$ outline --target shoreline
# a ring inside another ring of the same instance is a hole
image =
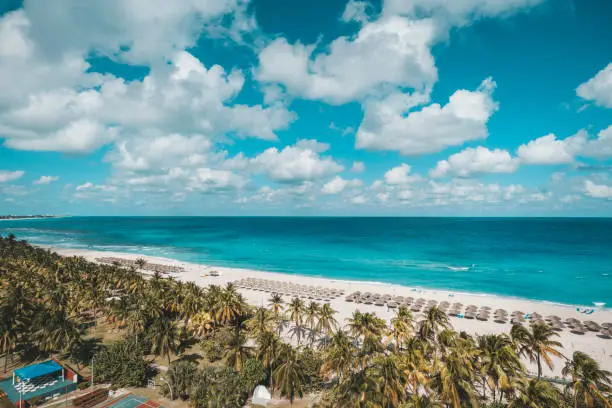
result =
[[[433,286],[409,285],[404,284],[369,280],[356,280],[327,277],[323,275],[311,275],[282,271],[272,271],[242,267],[200,263],[192,261],[184,261],[179,259],[133,252],[124,252],[116,250],[108,250],[96,248],[68,247],[59,247],[52,245],[31,243],[33,245],[60,253],[65,252],[69,253],[83,251],[84,253],[93,252],[109,256],[128,257],[134,259],[138,257],[154,259],[171,264],[178,263],[208,268],[224,269],[246,273],[269,274],[281,275],[279,277],[288,278],[307,279],[311,278],[351,285],[363,285],[413,290],[427,292],[447,292],[452,294],[472,297],[476,298],[480,297],[519,302],[539,303],[573,309],[580,308],[587,308],[601,311],[612,312],[612,305],[604,302],[604,306],[596,306],[594,301],[589,304],[573,303],[567,303],[556,301],[493,293],[458,290]]]
[[[96,258],[105,257],[114,257],[132,260],[143,258],[151,263],[181,267],[183,271],[166,274],[182,281],[191,281],[203,287],[214,284],[223,286],[229,282],[234,282],[247,278],[256,278],[274,281],[339,289],[344,290],[346,294],[328,302],[337,313],[335,317],[340,324],[344,325],[347,319],[356,309],[365,312],[374,312],[379,317],[388,321],[395,316],[395,310],[382,306],[359,304],[345,301],[345,296],[355,291],[387,293],[394,296],[399,295],[419,297],[429,300],[459,302],[466,306],[471,304],[504,309],[511,313],[516,310],[526,313],[538,313],[545,317],[549,315],[557,315],[564,319],[573,318],[583,321],[591,320],[599,324],[612,322],[612,309],[597,309],[589,316],[576,310],[576,306],[482,294],[469,294],[444,290],[412,287],[389,283],[378,283],[344,280],[226,267],[222,267],[186,262],[163,257],[148,256],[142,254],[80,249],[58,248],[51,246],[41,246],[65,256],[81,256],[90,261],[97,262]],[[603,369],[612,371],[612,340],[599,337],[597,332],[591,332],[581,335],[571,333],[568,328],[564,328],[557,338],[564,346],[560,351],[567,357],[577,350],[587,353],[600,363]],[[453,317],[449,317],[450,323],[456,331],[464,331],[472,335],[509,333],[512,324]],[[237,288],[249,304],[256,306],[266,305],[271,294],[250,289]],[[560,376],[564,363],[564,359],[555,359],[554,370],[544,369],[544,374],[551,377]],[[533,372],[535,366],[524,360],[528,369]],[[219,272],[221,276],[209,276],[212,270]],[[416,320],[420,319],[421,313],[413,313]],[[284,298],[287,303],[291,297],[285,295]],[[293,340],[286,335],[288,342]]]

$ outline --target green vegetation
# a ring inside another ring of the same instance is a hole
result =
[[[156,374],[152,362],[169,365],[165,376],[173,390],[173,398],[188,401],[194,407],[243,407],[256,384],[264,384],[291,403],[305,395],[319,407],[466,407],[594,408],[611,407],[611,374],[601,369],[596,361],[581,352],[566,360],[563,371],[568,383],[565,387],[541,379],[542,364],[552,365],[562,349],[550,327],[536,324],[528,328],[515,326],[509,334],[474,336],[453,331],[445,314],[435,307],[417,321],[407,309],[401,307],[390,324],[371,313],[354,312],[346,322],[338,322],[330,305],[293,299],[287,302],[273,293],[267,307],[254,308],[248,305],[233,285],[201,288],[193,283],[183,283],[156,273],[147,278],[135,268],[95,264],[78,257],[62,257],[50,251],[33,247],[11,236],[0,240],[0,343],[5,371],[9,361],[28,361],[54,354],[85,366],[95,359],[95,382],[110,382],[115,386],[142,386]],[[126,340],[97,343],[91,334],[110,329]],[[532,360],[539,368],[537,378],[529,378],[520,357]],[[169,396],[169,388],[160,384],[159,391]],[[296,346],[289,343],[285,334],[292,337]]]

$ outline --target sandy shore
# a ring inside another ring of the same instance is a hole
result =
[[[528,313],[536,312],[544,316],[557,315],[564,319],[572,317],[581,321],[590,320],[600,323],[612,322],[612,309],[600,309],[588,316],[576,310],[574,306],[487,295],[459,293],[441,290],[435,290],[388,284],[336,280],[298,275],[293,275],[235,268],[215,267],[178,261],[170,259],[126,253],[74,249],[52,248],[64,256],[82,256],[91,261],[99,257],[115,257],[127,259],[135,259],[141,257],[152,263],[183,267],[184,272],[172,274],[178,279],[184,281],[192,281],[202,286],[213,284],[221,285],[248,277],[252,277],[332,288],[343,289],[349,294],[354,291],[384,293],[423,298],[428,300],[460,302],[466,305],[489,306],[493,309],[502,308],[510,312],[518,310]],[[612,339],[599,338],[595,332],[588,332],[583,335],[577,335],[564,328],[558,339],[563,345],[562,353],[567,356],[578,350],[587,353],[600,362],[603,368],[612,371]],[[472,320],[450,317],[454,329],[472,334],[486,334],[510,332],[511,324],[501,324],[490,321]],[[330,301],[333,308],[338,311],[337,320],[342,323],[357,309],[363,312],[375,312],[379,317],[389,320],[394,316],[394,311],[379,306],[349,303],[342,297]],[[254,305],[267,305],[269,294],[263,292],[239,289],[248,302]],[[545,367],[544,376],[560,376],[564,361],[560,359],[555,359],[555,366],[552,371]],[[202,276],[215,269],[222,275],[218,277]],[[530,371],[535,372],[535,367],[528,364]]]

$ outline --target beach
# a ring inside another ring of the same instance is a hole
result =
[[[182,281],[192,281],[203,287],[214,284],[221,285],[250,277],[344,290],[347,295],[355,291],[407,296],[429,300],[459,302],[465,305],[488,306],[494,310],[500,308],[510,312],[520,310],[527,314],[537,312],[543,316],[556,315],[563,319],[574,318],[583,321],[590,320],[597,323],[612,322],[612,310],[596,308],[592,314],[586,315],[577,310],[577,306],[482,294],[473,294],[382,283],[338,280],[324,278],[236,268],[220,267],[186,262],[165,258],[128,253],[60,248],[50,248],[64,256],[81,256],[95,263],[97,258],[114,257],[129,260],[143,258],[149,263],[182,268],[182,272],[174,272],[168,275]],[[582,335],[573,334],[566,327],[556,339],[563,344],[562,354],[570,357],[574,351],[583,351],[599,361],[604,369],[612,371],[612,340],[599,337],[596,332],[589,331]],[[365,312],[374,312],[378,316],[388,321],[395,316],[395,311],[384,306],[349,303],[345,301],[345,295],[329,301],[331,305],[337,312],[336,319],[343,325],[356,309]],[[455,330],[464,331],[472,335],[479,335],[499,333],[510,333],[511,323],[500,324],[491,320],[487,321],[450,317],[450,322]],[[239,292],[243,295],[248,303],[254,306],[267,305],[270,293],[239,288]],[[555,364],[552,370],[545,366],[542,374],[549,377],[559,377],[565,363],[563,359],[553,358]],[[535,366],[525,361],[530,372],[535,372]],[[212,270],[219,272],[220,276],[209,276]],[[290,296],[285,296],[286,301],[290,301]],[[415,313],[417,320],[421,313]]]

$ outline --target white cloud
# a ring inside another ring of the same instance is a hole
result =
[[[3,183],[13,181],[21,178],[25,173],[24,171],[10,171],[0,170],[0,183]]]
[[[322,187],[321,190],[322,193],[328,195],[336,195],[340,193],[348,187],[351,188],[361,187],[363,184],[360,179],[347,180],[340,177],[336,176]]]
[[[403,163],[402,164],[387,171],[384,176],[385,182],[390,185],[399,185],[406,184],[421,180],[421,177],[418,175],[414,175],[410,174],[411,166],[407,164]]]
[[[124,61],[143,64],[159,61],[177,51],[194,45],[206,23],[218,19],[224,15],[239,10],[241,1],[233,0],[177,0],[170,3],[164,0],[95,0],[84,2],[76,0],[56,0],[51,3],[45,0],[33,0],[25,3],[24,11],[31,23],[31,35],[49,55],[60,55],[66,53],[76,53],[85,55],[94,49],[99,53]]]
[[[364,204],[368,202],[368,198],[364,195],[356,195],[358,196],[351,197],[349,200],[350,203],[359,205]]]
[[[448,175],[452,175],[462,177],[468,177],[475,174],[490,173],[512,173],[518,168],[519,162],[516,158],[512,158],[508,151],[500,149],[490,150],[481,146],[474,148],[467,148],[460,152],[452,155],[446,160],[439,161],[436,167],[430,171],[430,177],[443,177]]]
[[[576,90],[577,95],[582,98],[588,100],[593,101],[598,105],[609,108],[612,108],[612,63],[610,63],[593,77],[586,82],[580,85]]]
[[[590,156],[600,158],[612,157],[612,125],[611,125],[604,129],[599,132],[596,139],[588,140],[586,144],[581,152],[581,155]]]
[[[251,106],[235,104],[234,100],[244,86],[244,75],[238,69],[227,72],[217,64],[208,68],[192,55],[181,48],[191,42],[172,39],[170,25],[177,24],[176,29],[195,36],[211,16],[220,16],[236,8],[235,0],[224,0],[205,6],[209,1],[178,0],[167,14],[158,15],[166,6],[143,3],[136,0],[100,2],[94,1],[74,8],[70,0],[60,0],[50,8],[43,1],[36,0],[25,3],[25,8],[0,17],[0,113],[0,133],[5,139],[5,146],[15,149],[87,153],[103,145],[151,128],[167,133],[202,133],[212,137],[230,134],[240,137],[251,136],[268,140],[276,140],[275,132],[286,127],[296,117],[279,103]],[[128,61],[151,62],[150,71],[145,78],[127,81],[109,74],[90,72],[90,66],[84,57],[106,52],[110,57]],[[101,7],[98,14],[80,15],[87,10],[94,11]],[[54,31],[61,22],[66,23],[60,33]],[[160,42],[156,35],[169,34]],[[187,26],[197,20],[197,29]],[[98,26],[106,27],[100,32],[94,30]]]
[[[320,153],[325,152],[329,147],[327,144],[318,142],[314,140],[301,140],[293,146],[287,146],[281,150],[275,148],[270,148],[254,158],[250,160],[250,164],[256,168],[264,171],[271,179],[281,182],[291,182],[313,180],[333,174],[337,173],[343,170],[342,166],[334,161],[331,157],[322,157]]]
[[[528,8],[533,7],[545,1],[546,0],[431,0],[386,0],[384,3],[383,13],[392,15],[399,14],[411,17],[431,17],[450,25],[464,25],[480,18],[503,16],[509,15]]]
[[[366,23],[369,19],[369,15],[371,12],[371,4],[365,1],[353,0],[349,0],[341,17],[340,20],[344,22],[349,22],[353,21],[361,23]]]
[[[587,136],[585,131],[580,131],[575,135],[562,140],[556,138],[555,134],[549,134],[536,139],[520,146],[517,152],[521,161],[527,164],[541,164],[545,165],[560,164],[567,164],[573,162],[575,155],[579,153],[585,144]]]
[[[497,103],[491,98],[496,83],[490,77],[482,82],[476,91],[459,90],[452,94],[447,105],[432,104],[424,107],[420,110],[408,112],[414,106],[427,99],[418,95],[410,95],[404,98],[393,95],[385,100],[366,104],[364,119],[356,135],[356,147],[361,149],[398,151],[404,155],[415,155],[440,151],[450,146],[460,145],[467,141],[484,139],[488,136],[487,123],[492,114],[497,110]]]
[[[90,182],[87,182],[83,184],[76,187],[76,190],[79,191],[84,190],[88,190],[94,188],[94,184]]]
[[[612,186],[609,186],[601,184],[596,184],[590,180],[584,181],[584,190],[585,194],[591,197],[596,198],[612,198]]]
[[[41,176],[38,180],[34,181],[33,184],[38,185],[47,185],[58,180],[59,180],[59,176]]]
[[[355,161],[352,166],[351,168],[351,172],[357,173],[361,173],[365,171],[365,165],[363,162]]]
[[[327,52],[313,55],[315,46],[307,46],[297,43],[292,45],[282,38],[276,39],[262,50],[259,55],[260,65],[256,72],[256,78],[263,83],[281,83],[289,93],[308,99],[321,99],[330,103],[339,104],[366,96],[386,88],[406,87],[421,90],[430,88],[437,79],[437,72],[430,48],[436,30],[430,20],[413,21],[398,17],[391,17],[365,24],[354,38],[339,37],[330,44]]]

